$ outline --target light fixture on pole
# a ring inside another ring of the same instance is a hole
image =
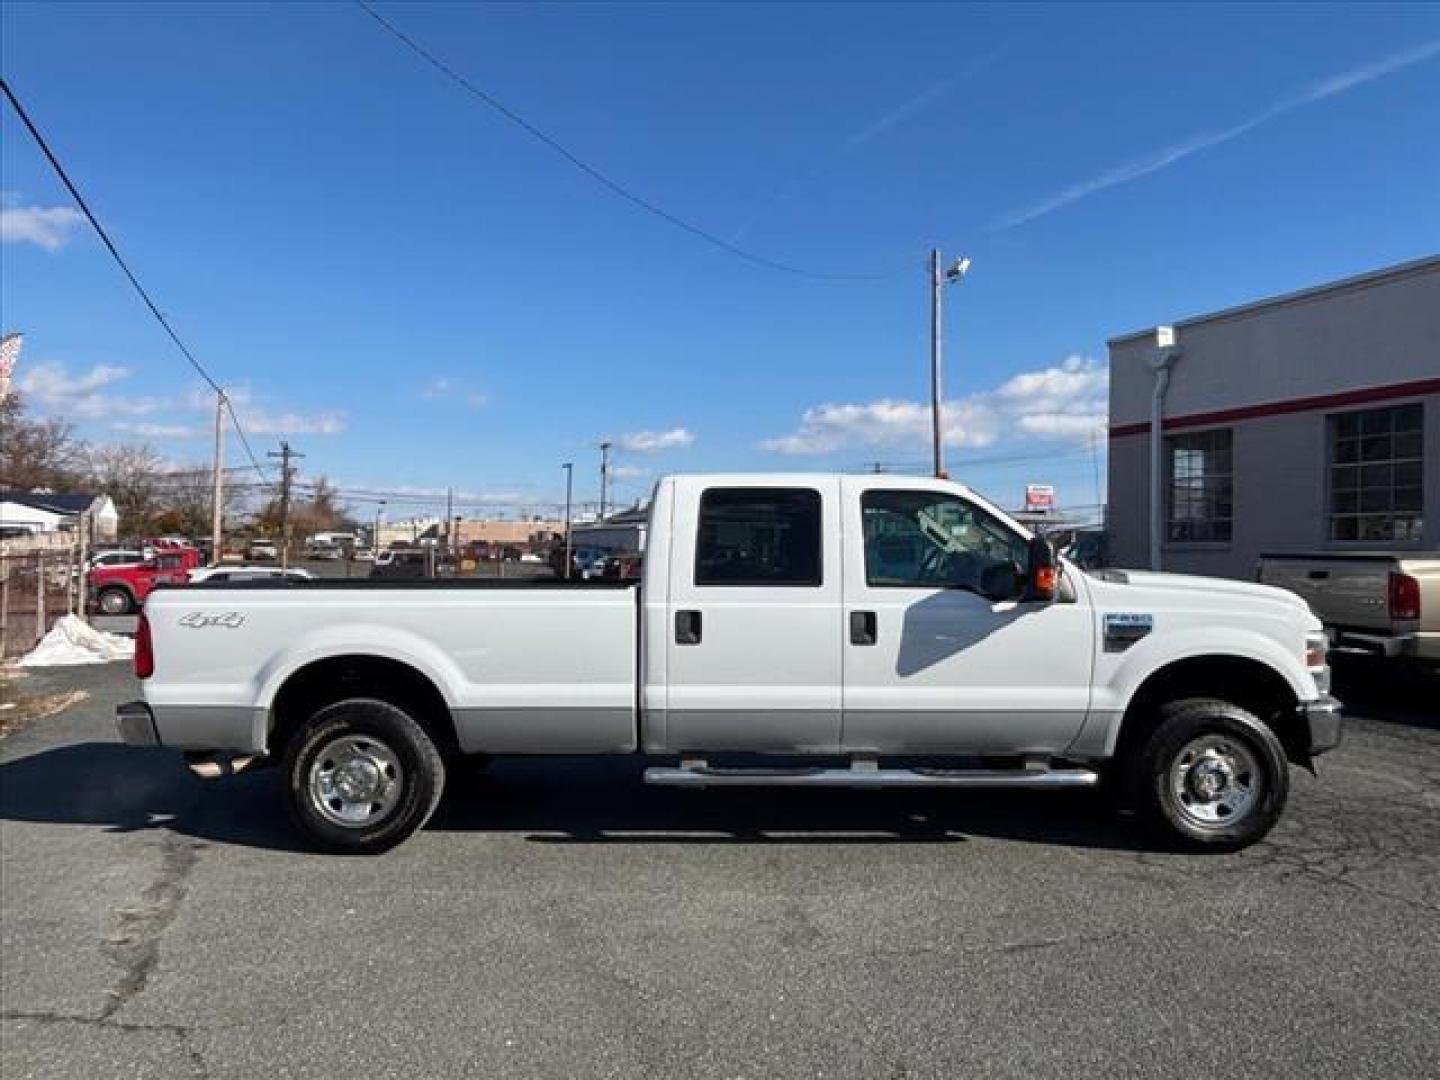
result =
[[[562,466],[566,473],[566,493],[564,523],[564,571],[563,576],[566,580],[570,579],[572,570],[572,534],[571,530],[572,502],[573,462],[566,462]]]
[[[941,295],[944,284],[958,284],[968,272],[972,261],[967,257],[959,258],[942,272],[941,266],[942,258],[939,249],[932,249],[930,259],[931,303],[931,383],[933,466],[937,478],[946,478],[943,457],[943,401],[941,344],[942,338]]]

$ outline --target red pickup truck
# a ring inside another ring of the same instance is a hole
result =
[[[190,571],[202,565],[201,551],[189,546],[166,545],[155,547],[152,554],[140,563],[93,567],[87,574],[87,595],[90,607],[105,614],[116,615],[132,613],[138,611],[153,588],[161,583],[186,583]]]

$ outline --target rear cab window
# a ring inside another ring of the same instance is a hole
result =
[[[701,586],[820,587],[823,581],[821,492],[808,488],[713,487],[702,492],[695,550],[694,585]]]

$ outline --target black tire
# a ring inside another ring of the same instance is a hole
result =
[[[376,699],[352,698],[320,708],[290,739],[283,758],[286,796],[292,819],[299,830],[321,850],[342,854],[373,855],[389,850],[423,827],[435,811],[445,787],[445,765],[435,743],[414,718],[400,707]],[[342,807],[359,807],[365,800],[345,804],[337,795],[328,812],[318,805],[320,797],[312,788],[313,770],[324,772],[321,754],[333,754],[338,746],[348,751],[355,745],[367,746],[374,756],[365,760],[373,766],[378,758],[392,763],[394,788],[386,787],[388,806],[375,810],[373,819],[344,824],[334,820]]]
[[[135,606],[132,595],[125,589],[117,586],[113,586],[102,589],[99,593],[96,600],[96,605],[103,614],[110,615],[123,615],[133,613]]]
[[[1166,845],[1194,851],[1235,851],[1262,839],[1279,819],[1288,797],[1289,771],[1283,747],[1273,732],[1253,714],[1234,704],[1216,699],[1196,698],[1170,702],[1160,707],[1160,722],[1134,758],[1130,770],[1134,806],[1145,826]],[[1205,790],[1207,783],[1221,784],[1218,797]]]

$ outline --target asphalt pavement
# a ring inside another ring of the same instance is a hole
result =
[[[81,687],[91,698],[0,741],[0,1074],[7,1079],[97,1077],[963,1077],[1125,1076],[1420,1077],[1440,1076],[1440,706],[1424,687],[1378,677],[1362,690],[1343,747],[1321,761],[1318,779],[1296,769],[1288,814],[1266,842],[1237,855],[1185,856],[1150,850],[1088,794],[1035,793],[675,791],[642,788],[634,761],[512,761],[460,776],[429,829],[380,859],[346,859],[301,851],[283,816],[274,770],[207,784],[189,777],[175,753],[121,748],[110,725],[113,704],[139,694],[124,664],[34,674],[5,693]]]

